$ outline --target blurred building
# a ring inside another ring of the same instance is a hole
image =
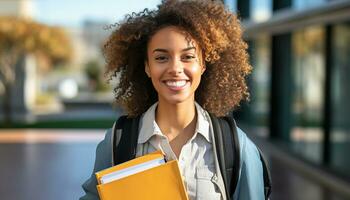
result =
[[[96,60],[102,63],[105,61],[102,55],[102,50],[101,48],[109,35],[110,35],[110,31],[104,28],[110,23],[103,21],[99,21],[87,20],[83,22],[82,26],[76,27],[67,27],[65,28],[71,40],[73,46],[74,56],[72,62],[76,68],[80,68],[87,62],[91,60]]]
[[[32,0],[0,0],[0,15],[7,16],[14,16],[28,18],[32,18],[33,14],[33,4]]]
[[[350,105],[348,101],[350,93],[350,0],[224,0],[224,2],[233,12],[237,13],[245,28],[244,36],[249,45],[251,63],[254,69],[249,81],[251,96],[251,101],[243,106],[241,110],[236,113],[238,118],[250,125],[254,125],[262,130],[267,130],[264,135],[271,140],[277,141],[287,147],[289,152],[309,164],[324,169],[328,172],[350,183],[350,158],[347,154],[350,150]]]
[[[63,80],[69,79],[74,80],[79,86],[81,90],[80,94],[86,92],[88,85],[86,73],[86,64],[90,62],[97,62],[102,74],[104,70],[104,58],[102,54],[102,47],[107,38],[111,32],[109,30],[105,30],[105,27],[110,23],[101,21],[87,20],[83,22],[81,26],[71,27],[64,27],[72,44],[73,50],[73,57],[70,63],[69,72],[63,73],[51,73],[41,81],[46,87],[48,89],[54,89],[58,87]]]
[[[86,43],[88,51],[86,51],[86,58],[95,59],[96,59],[103,62],[104,64],[104,59],[102,55],[102,47],[105,42],[107,38],[111,33],[112,32],[105,27],[110,24],[106,21],[97,21],[88,20],[84,21],[82,29],[83,33],[83,37]]]

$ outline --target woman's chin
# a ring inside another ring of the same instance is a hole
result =
[[[159,101],[163,101],[165,103],[174,105],[179,104],[185,103],[188,102],[194,102],[194,98],[191,98],[191,96],[173,96],[171,97],[159,98]]]

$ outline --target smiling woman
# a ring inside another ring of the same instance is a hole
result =
[[[167,160],[178,160],[181,173],[183,177],[189,199],[215,200],[220,199],[264,199],[263,171],[259,153],[256,147],[240,129],[235,133],[230,129],[229,135],[237,134],[240,150],[235,150],[241,159],[241,163],[235,163],[238,170],[230,174],[237,174],[237,187],[229,188],[228,184],[234,181],[218,166],[219,155],[215,141],[218,133],[214,131],[214,123],[211,116],[219,117],[226,115],[248,97],[248,93],[245,78],[250,73],[251,67],[248,62],[247,45],[242,39],[242,32],[236,16],[223,6],[222,2],[197,0],[165,0],[159,5],[157,10],[150,11],[146,9],[140,13],[129,15],[120,23],[110,37],[104,47],[104,52],[107,63],[107,72],[110,76],[111,80],[116,77],[120,78],[119,83],[115,88],[116,103],[124,109],[128,118],[119,118],[123,120],[136,119],[136,127],[140,124],[140,128],[134,128],[138,132],[136,144],[128,143],[123,145],[131,146],[137,157],[159,150],[163,152]],[[114,160],[114,149],[118,147],[116,155],[125,155],[128,151],[119,148],[118,141],[126,141],[122,138],[132,137],[130,132],[121,134],[119,122],[112,130],[108,130],[104,140],[98,145],[94,172],[113,166]],[[80,199],[99,199],[96,189],[96,179],[93,173],[91,178],[82,186],[87,194]],[[227,146],[221,145],[219,149],[230,148],[235,145]],[[116,200],[119,194],[115,194]]]
[[[247,45],[242,39],[242,31],[237,17],[224,7],[221,2],[210,3],[206,1],[202,2],[193,1],[185,1],[181,3],[169,0],[159,6],[159,10],[155,10],[151,11],[147,9],[137,14],[130,15],[123,20],[111,36],[105,45],[104,52],[107,63],[107,70],[112,78],[118,74],[123,74],[120,77],[120,83],[115,89],[116,103],[125,109],[129,116],[136,116],[142,114],[152,105],[158,101],[158,95],[150,80],[145,73],[144,69],[148,51],[147,46],[154,35],[160,30],[168,26],[174,26],[181,30],[190,44],[195,41],[197,48],[196,52],[200,54],[199,58],[203,63],[206,69],[202,77],[202,79],[195,94],[195,99],[203,108],[217,116],[223,116],[239,105],[242,100],[248,99],[249,95],[245,80],[245,77],[251,72],[251,67],[248,61]]]

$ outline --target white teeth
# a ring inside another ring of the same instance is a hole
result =
[[[186,83],[186,81],[184,80],[180,80],[182,81],[166,81],[166,85],[170,86],[171,87],[181,87],[185,85]]]

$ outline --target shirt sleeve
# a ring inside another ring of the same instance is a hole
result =
[[[240,174],[236,189],[233,198],[235,200],[247,200],[245,199],[254,200],[264,200],[264,192],[263,171],[262,164],[260,159],[260,155],[258,150],[254,143],[249,139],[243,131],[238,128],[238,133],[240,144],[241,150],[240,155],[241,153],[241,161]]]
[[[103,140],[97,145],[96,152],[95,162],[93,171],[89,179],[85,181],[82,187],[85,193],[85,195],[81,197],[80,196],[80,200],[99,200],[99,197],[96,186],[97,185],[97,181],[95,176],[95,172],[111,167],[112,163],[111,158],[112,158],[111,141],[111,129],[110,129],[106,131],[106,132],[104,140]]]

